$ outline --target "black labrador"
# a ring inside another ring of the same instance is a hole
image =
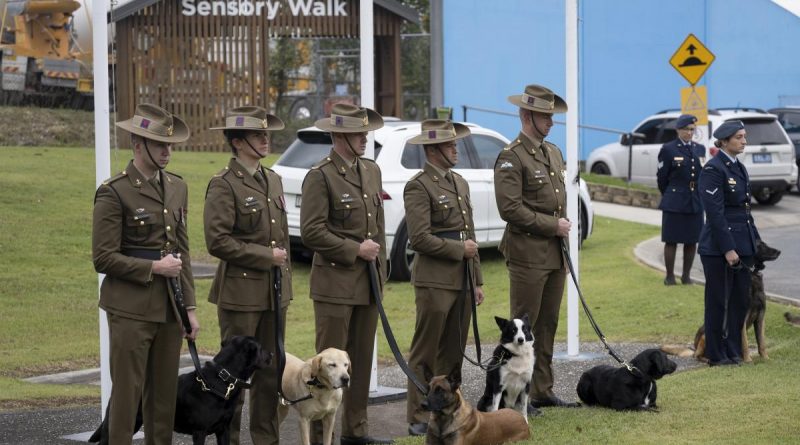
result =
[[[658,349],[648,349],[638,354],[630,363],[632,370],[625,367],[614,367],[607,365],[596,366],[583,373],[577,385],[577,393],[581,400],[588,405],[594,405],[606,407],[618,410],[652,410],[656,408],[656,380],[675,371],[677,367],[676,363],[669,359],[666,354]]]
[[[252,336],[235,336],[223,343],[220,351],[211,362],[206,362],[201,371],[204,383],[198,382],[196,371],[181,375],[178,380],[177,395],[174,428],[175,432],[192,435],[193,443],[203,445],[208,435],[215,434],[218,445],[228,445],[230,441],[230,423],[233,417],[237,401],[246,381],[251,377],[256,370],[265,368],[270,362],[270,356]],[[108,444],[108,410],[102,423],[90,438],[88,442],[98,442],[102,445]],[[142,424],[142,408],[140,403],[133,432],[138,431]],[[223,397],[227,391],[227,398]]]

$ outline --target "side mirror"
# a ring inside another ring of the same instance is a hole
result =
[[[631,145],[630,137],[630,133],[627,133],[622,135],[620,140],[620,144],[624,146],[628,146]]]
[[[646,135],[642,133],[633,132],[631,133],[627,133],[622,136],[620,141],[621,145],[629,146],[630,145],[643,144],[645,140]]]

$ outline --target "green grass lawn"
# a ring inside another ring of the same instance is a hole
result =
[[[18,380],[23,377],[98,366],[97,276],[92,267],[90,245],[92,200],[94,191],[94,162],[92,150],[73,148],[2,148],[0,170],[0,250],[4,266],[0,273],[0,410],[82,403],[99,403],[98,387],[27,384]],[[770,303],[767,319],[770,360],[735,368],[703,368],[670,376],[659,383],[660,414],[620,413],[597,409],[551,410],[531,422],[533,443],[600,443],[604,442],[681,443],[789,443],[797,440],[797,420],[800,416],[800,382],[796,370],[800,360],[800,330],[788,326],[780,316],[787,308]],[[702,319],[704,289],[700,286],[662,286],[661,273],[638,264],[631,250],[639,242],[659,234],[658,228],[599,217],[592,236],[586,241],[580,255],[582,286],[595,316],[610,342],[648,342],[689,343]],[[227,163],[227,154],[177,153],[169,168],[184,177],[190,185],[190,239],[194,259],[207,260],[202,231],[202,205],[207,179]],[[297,263],[293,282],[295,299],[288,312],[287,349],[301,357],[312,355],[314,342],[313,313],[308,294],[308,264]],[[479,309],[480,325],[485,343],[493,343],[497,336],[493,315],[508,315],[508,280],[501,256],[492,250],[481,251],[487,300]],[[389,282],[386,289],[386,305],[399,344],[406,350],[410,344],[414,322],[413,291],[408,283]],[[203,329],[198,342],[201,350],[211,354],[218,349],[219,336],[214,306],[206,302],[210,280],[197,280],[198,310]],[[115,172],[128,163],[128,150],[111,154]],[[582,341],[596,341],[584,316],[580,325]],[[391,354],[380,329],[379,352],[382,360],[390,360]],[[563,341],[566,333],[565,304],[557,341]],[[404,439],[403,444],[419,444],[422,440]]]
[[[655,194],[660,194],[657,188],[635,183],[628,183],[625,178],[614,177],[606,175],[602,175],[590,173],[581,173],[581,177],[588,183],[593,184],[598,184],[614,186],[623,188],[643,191]]]

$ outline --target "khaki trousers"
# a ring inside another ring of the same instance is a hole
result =
[[[435,375],[447,375],[456,370],[461,370],[463,355],[470,327],[471,307],[466,294],[461,290],[450,290],[421,287],[415,287],[416,318],[415,329],[409,355],[409,367],[421,382],[425,382],[425,367]],[[407,423],[427,423],[431,412],[425,411],[420,406],[425,397],[409,379],[408,385],[407,414]]]
[[[261,345],[263,350],[272,354],[273,359],[268,367],[256,371],[251,379],[252,387],[249,391],[250,435],[254,445],[271,445],[279,443],[278,400],[276,380],[277,376],[277,361],[275,351],[274,311],[255,311],[251,312],[235,311],[218,308],[218,316],[222,341],[238,335],[253,336]],[[231,422],[231,444],[236,445],[240,444],[241,414],[246,392],[242,391],[239,398],[234,416]],[[287,308],[282,308],[281,315],[285,331],[285,324]]]
[[[542,399],[554,396],[552,389],[554,380],[552,369],[553,345],[558,323],[559,313],[566,276],[566,269],[537,269],[508,262],[507,266],[509,271],[510,285],[510,314],[512,318],[519,317],[527,313],[533,329],[535,362],[529,396],[532,399]]]
[[[109,413],[109,444],[131,444],[136,416],[140,400],[142,404],[145,444],[172,444],[172,439],[177,389],[178,365],[182,339],[182,329],[169,310],[166,322],[162,323],[136,320],[108,313],[110,341],[110,370],[112,382]]]
[[[364,305],[356,305],[334,304],[314,301],[316,328],[316,347],[317,353],[329,347],[345,350],[348,354],[351,362],[350,386],[343,391],[341,436],[360,437],[368,436],[368,420],[367,411],[373,350],[378,316],[376,304]],[[321,443],[321,422],[314,422],[311,441]]]

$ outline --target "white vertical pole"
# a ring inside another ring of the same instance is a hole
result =
[[[84,7],[93,8],[91,12],[92,22],[94,97],[96,188],[110,176],[110,118],[108,66],[108,25],[106,17],[108,1],[85,2]],[[105,409],[110,398],[111,384],[109,361],[109,340],[107,320],[104,310],[100,309],[99,314],[100,360],[101,364],[101,416],[105,417]],[[100,284],[104,278],[104,274],[99,274],[98,279]]]
[[[373,0],[360,0],[360,96],[361,106],[375,109],[374,64],[374,35],[373,12]],[[377,357],[378,353],[377,344],[377,331],[374,340],[373,358],[371,370],[369,392],[375,392],[378,390],[377,367]],[[365,156],[374,160],[374,136],[373,132],[369,132]]]
[[[578,250],[579,240],[578,225],[580,220],[579,211],[578,185],[574,180],[578,174],[578,157],[579,137],[578,126],[579,112],[578,75],[579,71],[578,58],[578,0],[565,0],[565,8],[566,24],[565,28],[566,66],[566,99],[568,106],[566,125],[567,173],[566,177],[567,207],[567,216],[573,223],[569,238],[570,253],[576,276],[579,270],[579,257]],[[567,351],[569,356],[574,357],[579,354],[579,312],[577,288],[568,276],[567,327]]]

